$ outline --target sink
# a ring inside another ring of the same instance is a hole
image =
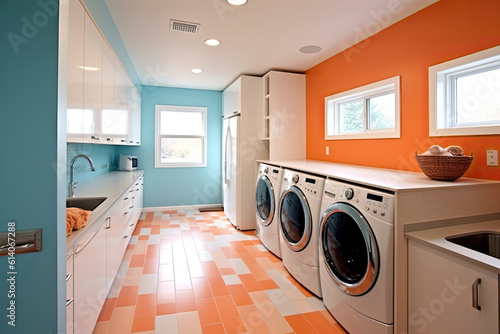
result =
[[[103,202],[108,198],[106,197],[69,197],[67,198],[66,199],[66,207],[75,207],[80,208],[86,210],[92,211],[95,209]]]
[[[500,233],[496,232],[481,232],[472,234],[446,237],[445,239],[451,242],[484,254],[500,259]]]

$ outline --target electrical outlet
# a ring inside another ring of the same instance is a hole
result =
[[[326,146],[326,154],[328,157],[329,153],[329,146]]]
[[[487,166],[494,166],[498,167],[498,150],[487,150]]]

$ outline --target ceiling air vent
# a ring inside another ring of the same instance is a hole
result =
[[[199,29],[200,25],[200,24],[170,19],[170,29],[175,31],[179,31],[188,33],[197,34]]]

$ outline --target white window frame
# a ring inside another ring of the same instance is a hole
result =
[[[155,105],[155,168],[168,168],[191,167],[207,167],[207,108],[205,107],[177,106],[167,105]],[[183,138],[202,138],[202,153],[203,161],[190,163],[184,162],[177,162],[161,163],[161,138],[170,138],[174,137]],[[202,113],[203,128],[204,132],[203,136],[189,135],[160,135],[160,126],[161,124],[160,119],[162,111],[187,112]]]
[[[365,139],[386,138],[400,138],[400,77],[396,76],[391,78],[386,79],[370,84],[347,91],[329,96],[325,98],[325,140]],[[389,93],[395,93],[395,124],[394,128],[384,129],[368,129],[367,123],[368,119],[367,114],[367,104],[369,99]],[[339,104],[358,99],[362,99],[364,105],[363,118],[364,130],[359,132],[328,135],[329,126],[336,126],[338,116],[337,107]]]
[[[482,72],[485,70],[493,70],[500,65],[500,46],[492,48],[436,65],[429,67],[429,134],[431,137],[440,136],[460,136],[500,134],[500,125],[495,125],[479,124],[467,126],[458,126],[454,125],[451,119],[455,113],[456,103],[454,100],[453,83],[455,78],[476,72]]]

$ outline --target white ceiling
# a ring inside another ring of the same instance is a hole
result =
[[[271,69],[303,72],[366,37],[424,8],[438,0],[249,0],[246,5],[237,7],[229,5],[225,0],[105,0],[143,85],[216,90],[222,90],[241,74],[262,75]],[[170,19],[202,24],[197,35],[169,30]],[[322,50],[314,54],[299,53],[299,48],[310,45],[320,46]],[[220,39],[222,44],[216,47],[206,46],[203,41],[210,38]],[[189,71],[193,68],[203,68],[203,74],[194,74]]]

